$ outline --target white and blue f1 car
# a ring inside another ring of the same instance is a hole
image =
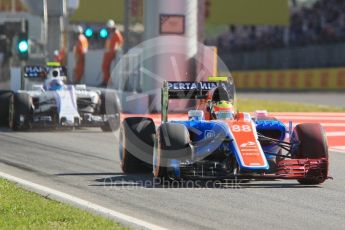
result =
[[[34,127],[99,127],[104,131],[109,131],[118,129],[120,122],[120,104],[117,96],[115,92],[108,90],[89,89],[84,85],[71,85],[65,84],[66,80],[65,68],[58,66],[49,66],[45,67],[39,66],[28,66],[24,68],[24,79],[30,81],[31,85],[30,90],[21,90],[4,94],[2,100],[5,101],[4,95],[7,95],[8,100],[5,107],[8,106],[8,115],[6,119],[13,130],[25,130]]]

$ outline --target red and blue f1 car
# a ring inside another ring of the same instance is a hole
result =
[[[172,179],[177,180],[182,178],[225,179],[239,178],[248,179],[294,179],[303,184],[321,184],[328,178],[328,147],[324,131],[320,124],[298,124],[290,133],[288,141],[285,135],[289,132],[284,124],[275,118],[266,116],[253,117],[248,113],[235,112],[235,89],[230,78],[217,78],[222,81],[206,82],[165,82],[162,89],[161,102],[161,124],[157,129],[151,117],[132,117],[124,119],[121,125],[119,143],[119,154],[123,173],[140,173],[152,171],[155,177]],[[192,99],[197,101],[196,109],[188,111],[188,120],[168,121],[168,107],[170,99]]]

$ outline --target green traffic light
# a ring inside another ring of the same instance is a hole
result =
[[[85,36],[89,38],[91,38],[93,35],[93,30],[90,28],[86,28],[85,31]]]
[[[99,33],[101,39],[102,38],[104,39],[108,37],[108,33],[107,29],[103,28],[102,28]]]
[[[29,56],[29,52],[30,46],[28,37],[28,33],[26,32],[20,32],[18,35],[16,47],[17,48],[17,52],[19,60],[26,61],[28,60]]]
[[[20,53],[24,53],[28,52],[29,46],[28,41],[24,40],[23,40],[19,42],[18,45],[18,49]]]

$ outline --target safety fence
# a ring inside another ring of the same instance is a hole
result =
[[[340,44],[318,45],[313,45],[302,47],[294,47],[271,49],[266,49],[255,51],[234,52],[228,53],[221,50],[218,52],[220,57],[227,65],[232,70],[272,70],[295,69],[320,68],[326,68],[343,67],[345,64],[345,43],[338,43]]]

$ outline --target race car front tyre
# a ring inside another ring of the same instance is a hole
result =
[[[33,104],[32,99],[30,95],[26,93],[13,93],[10,100],[9,113],[9,126],[11,129],[16,130],[16,131],[29,129],[31,121],[33,109]]]
[[[155,128],[155,124],[151,118],[137,117],[130,118],[125,118],[122,123],[120,128],[119,145],[119,156],[120,158],[122,171],[127,174],[138,173],[148,173],[152,171],[152,162],[154,141],[154,137],[156,132]]]
[[[0,90],[0,126],[8,126],[9,122],[8,117],[9,119],[9,109],[10,99],[13,93],[11,92],[13,91],[5,90]]]
[[[153,165],[153,173],[156,178],[177,179],[182,175],[176,175],[176,168],[173,168],[171,164],[172,161],[176,161],[178,162],[182,160],[191,159],[192,151],[192,147],[190,143],[190,138],[188,130],[184,125],[180,124],[168,123],[163,123],[159,128],[157,132],[154,154]]]
[[[292,135],[291,140],[292,145],[291,150],[291,155],[293,159],[306,159],[304,158],[313,159],[317,159],[324,158],[328,160],[328,148],[326,136],[324,130],[320,124],[315,124],[309,123],[311,124],[300,124],[296,126]],[[328,175],[328,164],[327,167],[323,169],[319,177],[313,178],[314,177],[297,180],[299,183],[305,185],[314,185],[322,183],[327,179]]]
[[[112,119],[107,122],[102,126],[101,127],[102,131],[106,132],[115,131],[119,129],[120,125],[120,119],[121,107],[119,99],[116,93],[112,91],[102,91],[100,97],[101,102],[100,107],[100,114],[103,115],[112,115],[114,116],[114,120]]]

